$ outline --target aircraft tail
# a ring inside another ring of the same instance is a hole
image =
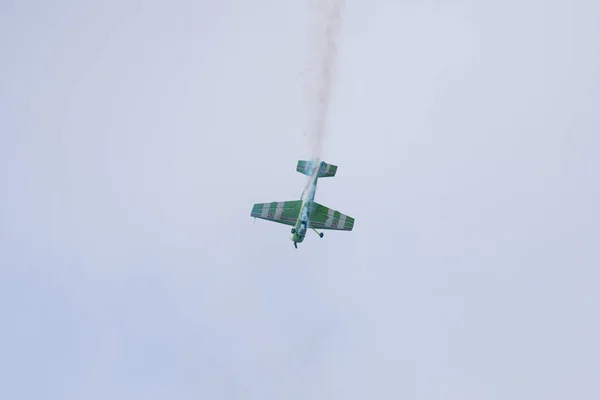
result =
[[[325,163],[326,162],[321,161],[319,165],[319,169],[318,176],[319,178],[328,177],[334,177],[337,170],[337,166]],[[300,160],[298,162],[296,170],[301,173],[306,175],[311,176],[314,170],[315,165],[315,161],[310,161]]]

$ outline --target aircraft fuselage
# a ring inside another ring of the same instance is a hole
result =
[[[303,191],[301,196],[302,204],[299,216],[295,226],[292,228],[290,238],[294,243],[294,245],[303,241],[306,235],[307,230],[310,228],[310,217],[315,196],[318,179],[318,175],[320,163],[315,163],[316,166]]]

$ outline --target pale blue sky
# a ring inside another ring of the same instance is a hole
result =
[[[252,203],[297,199],[305,179],[295,171],[296,160],[307,156],[302,73],[306,70],[310,1],[206,1],[0,2],[0,310],[0,399],[354,399],[375,398],[432,399],[599,399],[600,335],[598,282],[600,278],[600,158],[600,49],[599,4],[592,1],[348,1],[339,44],[338,71],[323,159],[339,166],[337,177],[319,182],[317,201],[356,218],[355,231],[310,235],[296,251],[288,237],[290,228],[249,218]]]

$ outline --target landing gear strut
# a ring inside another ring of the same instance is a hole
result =
[[[310,228],[316,233],[320,236],[319,237],[323,238],[324,234],[325,233],[319,232],[317,230],[313,228]]]
[[[297,250],[297,242],[294,242],[294,246]]]

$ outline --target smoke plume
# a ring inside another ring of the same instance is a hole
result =
[[[308,139],[313,159],[321,159],[324,140],[328,126],[328,119],[334,79],[334,73],[338,39],[342,14],[345,0],[312,0],[316,9],[314,24],[311,32],[307,72],[305,80],[307,107],[307,125],[305,133]]]

